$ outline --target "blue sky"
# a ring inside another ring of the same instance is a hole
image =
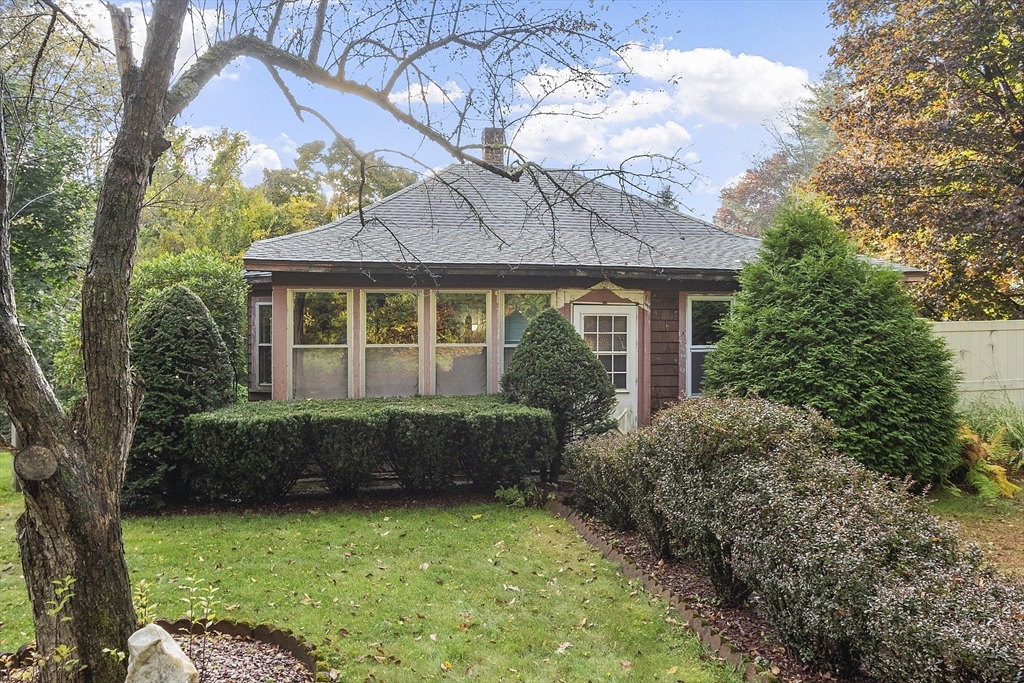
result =
[[[720,187],[738,178],[771,139],[764,125],[802,94],[804,84],[818,79],[829,63],[828,50],[835,35],[829,25],[826,2],[814,0],[681,0],[664,2],[613,2],[602,18],[615,25],[626,25],[647,12],[657,14],[655,32],[635,35],[647,41],[626,54],[635,75],[627,86],[588,96],[570,94],[547,105],[554,110],[583,106],[602,113],[598,121],[561,121],[557,126],[529,122],[513,133],[515,146],[532,160],[561,168],[568,164],[615,165],[626,155],[645,152],[678,153],[699,175],[690,192],[678,198],[690,213],[710,220],[718,206]],[[246,169],[246,181],[256,183],[263,169],[290,165],[297,145],[316,139],[331,139],[327,127],[312,118],[300,123],[261,65],[243,60],[231,65],[221,77],[210,83],[176,123],[204,131],[226,128],[246,132],[255,152]],[[295,94],[325,114],[362,149],[397,148],[414,153],[430,167],[450,162],[446,155],[376,109],[354,97],[323,92],[300,84]],[[82,2],[100,34],[107,33],[101,12]],[[458,100],[466,84],[445,83],[451,98]]]

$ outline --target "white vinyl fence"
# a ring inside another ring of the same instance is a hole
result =
[[[1024,320],[1004,321],[973,321],[932,323],[934,332],[945,339],[956,355],[956,363],[964,374],[960,389],[962,401],[969,402],[976,400],[1009,401],[1024,407]]]

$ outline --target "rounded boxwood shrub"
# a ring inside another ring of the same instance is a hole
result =
[[[557,442],[557,455],[552,467],[552,476],[557,477],[565,447],[571,440],[590,435],[603,433],[616,426],[609,416],[615,404],[615,389],[601,363],[568,321],[555,309],[545,309],[528,325],[501,379],[501,386],[506,400],[550,411],[553,417]]]
[[[727,389],[742,396],[754,393],[766,399],[794,406],[812,406],[840,427],[838,442],[840,449],[874,471],[926,482],[944,477],[958,462],[956,406],[956,374],[949,349],[918,316],[908,295],[901,289],[902,274],[859,256],[851,242],[822,209],[812,204],[790,204],[781,210],[772,229],[765,232],[759,257],[740,272],[741,289],[716,349],[707,358],[704,370],[705,390]]]
[[[133,319],[131,364],[145,382],[145,395],[128,458],[124,489],[124,502],[128,506],[160,505],[166,502],[182,502],[188,498],[193,474],[188,470],[192,459],[183,422],[188,415],[222,407],[232,400],[234,392],[233,372],[228,352],[208,311],[200,299],[185,286],[176,285],[159,292]]]

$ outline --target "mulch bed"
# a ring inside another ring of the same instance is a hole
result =
[[[207,635],[190,636],[186,634],[173,634],[173,637],[198,670],[200,683],[314,683],[313,673],[292,654],[275,645],[250,638],[212,633]],[[32,683],[39,681],[39,672],[30,665],[0,672],[0,681],[13,681]]]
[[[203,636],[174,635],[174,639],[193,662],[199,672],[201,683],[266,683],[270,681],[277,683],[313,683],[313,673],[291,654],[272,644],[237,636],[211,634]]]

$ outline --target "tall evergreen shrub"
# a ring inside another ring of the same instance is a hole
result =
[[[157,293],[132,321],[132,367],[143,377],[146,391],[128,460],[124,492],[127,505],[155,505],[186,500],[189,494],[188,469],[189,456],[184,421],[188,415],[222,407],[232,399],[234,388],[233,373],[229,355],[216,325],[202,301],[184,285],[175,285]]]
[[[505,397],[510,401],[548,410],[553,414],[557,443],[557,456],[552,465],[552,475],[557,478],[566,444],[576,438],[606,432],[614,426],[610,413],[615,404],[615,390],[602,364],[567,320],[555,309],[547,309],[539,314],[528,326],[501,379],[501,384]]]
[[[742,396],[756,391],[761,397],[793,406],[813,406],[840,427],[839,448],[874,471],[929,481],[947,474],[957,462],[956,375],[949,349],[918,316],[907,294],[901,289],[901,273],[861,258],[849,240],[819,206],[791,203],[781,211],[773,228],[765,232],[759,257],[744,268],[740,276],[741,289],[719,344],[705,363],[704,388],[710,390],[729,388]]]
[[[180,254],[164,254],[152,259],[140,262],[135,269],[130,294],[130,311],[134,316],[157,294],[174,285],[181,284],[187,287],[202,300],[216,324],[231,359],[236,383],[246,383],[246,325],[247,321],[246,300],[248,288],[242,276],[242,268],[208,249],[190,249]]]

